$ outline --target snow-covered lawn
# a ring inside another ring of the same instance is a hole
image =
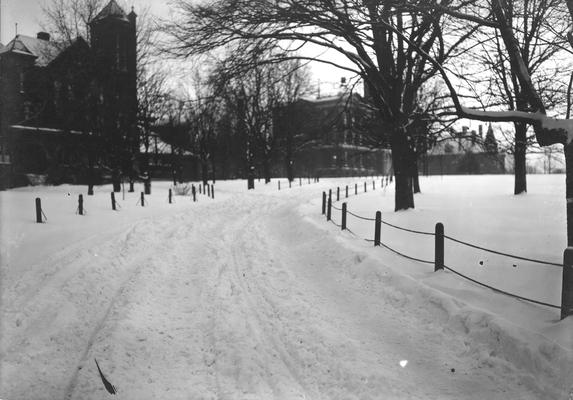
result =
[[[122,399],[511,399],[568,399],[573,388],[573,317],[559,322],[559,311],[492,292],[446,271],[434,273],[432,265],[411,261],[359,238],[373,238],[374,222],[348,217],[349,234],[326,222],[320,212],[322,191],[357,183],[362,193],[364,179],[341,178],[285,189],[278,191],[276,181],[247,193],[245,181],[216,182],[215,200],[199,194],[196,204],[188,197],[175,196],[175,204],[167,204],[168,183],[155,181],[146,207],[138,206],[139,191],[117,195],[122,210],[112,211],[108,186],[96,188],[95,196],[86,196],[84,187],[65,186],[24,188],[0,193],[1,247],[0,399],[99,399],[108,396],[96,368],[94,357]],[[349,211],[371,218],[380,209],[384,221],[414,230],[433,232],[436,221],[444,223],[446,235],[484,247],[525,257],[560,263],[565,245],[565,211],[564,176],[529,176],[529,194],[513,197],[511,176],[422,177],[422,194],[416,196],[416,210],[393,213],[393,187],[373,190],[368,178],[368,193],[346,199]],[[477,280],[522,296],[559,306],[561,291],[561,268],[501,257],[446,240],[445,264]],[[407,233],[383,224],[382,242],[399,251],[424,260],[433,260],[433,236]],[[34,197],[41,197],[48,223],[35,224]],[[86,216],[76,215],[78,193],[84,193]],[[333,221],[340,223],[340,211],[333,210]]]

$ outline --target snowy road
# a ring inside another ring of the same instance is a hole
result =
[[[106,377],[118,388],[118,399],[529,399],[549,398],[528,377],[507,361],[487,362],[495,352],[469,335],[464,323],[454,324],[439,303],[414,294],[411,286],[398,282],[409,278],[376,269],[365,253],[340,246],[335,236],[326,234],[297,210],[304,195],[300,194],[267,194],[241,193],[180,212],[142,220],[115,234],[90,237],[89,248],[82,242],[45,260],[45,277],[29,276],[3,295],[12,302],[4,305],[2,399],[99,399],[107,397],[93,359],[97,359]]]

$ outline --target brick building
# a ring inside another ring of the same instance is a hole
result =
[[[90,42],[80,37],[65,45],[52,41],[49,34],[41,32],[35,37],[19,35],[0,49],[0,186],[6,187],[30,183],[47,178],[50,183],[83,182],[104,175],[116,176],[131,171],[138,149],[136,71],[136,15],[133,11],[127,15],[115,0],[111,0],[89,24]]]

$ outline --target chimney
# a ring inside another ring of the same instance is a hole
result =
[[[45,41],[50,41],[50,34],[46,32],[38,32],[37,35],[37,39],[39,39]]]

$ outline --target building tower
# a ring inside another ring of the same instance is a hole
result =
[[[113,172],[114,190],[120,191],[120,176],[122,172],[129,175],[133,173],[134,162],[138,149],[137,118],[137,86],[136,15],[133,9],[128,16],[115,0],[111,0],[90,23],[90,39],[95,65],[95,76],[97,91],[97,100],[98,116],[96,126],[96,131],[101,137],[105,149],[109,155],[109,162]]]

